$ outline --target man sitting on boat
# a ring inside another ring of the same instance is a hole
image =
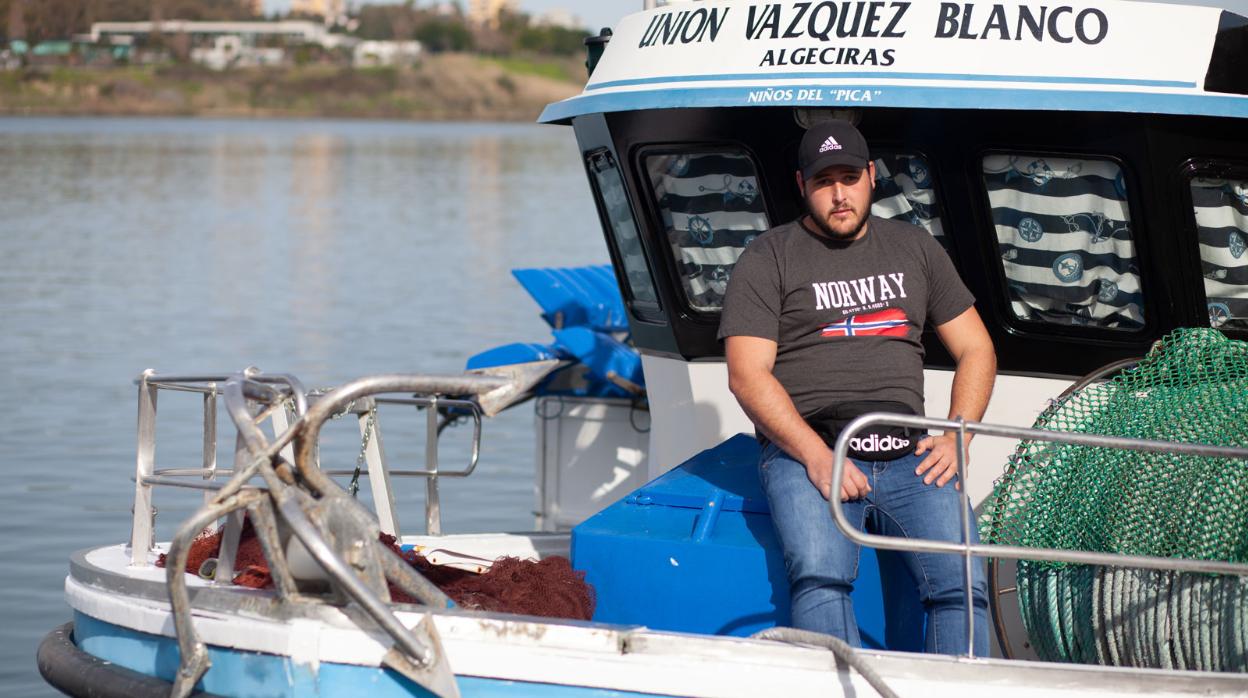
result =
[[[928,436],[902,428],[878,427],[851,441],[851,462],[841,482],[832,484],[833,444],[841,428],[859,414],[876,411],[923,415],[923,326],[929,322],[957,363],[949,415],[978,421],[985,412],[994,380],[996,361],[992,342],[947,254],[929,234],[917,226],[869,215],[876,170],[864,138],[852,124],[837,120],[813,126],[799,144],[797,182],[809,213],[758,237],[741,255],[727,289],[719,335],[725,340],[731,390],[755,425],[763,446],[759,469],[790,579],[792,622],[798,628],[834,635],[860,647],[850,596],[857,573],[859,546],[838,532],[825,500],[839,495],[851,523],[875,533],[960,542],[962,498],[950,484],[957,475],[955,434]],[[964,560],[952,554],[904,553],[926,613],[926,650],[951,654],[967,651]],[[986,581],[982,560],[976,560],[973,576],[975,655],[988,654]]]

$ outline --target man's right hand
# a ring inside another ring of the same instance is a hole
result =
[[[841,502],[864,498],[871,490],[866,477],[853,462],[847,460],[839,490]],[[830,499],[832,489],[831,482],[833,457],[830,450],[826,457],[819,460],[816,465],[808,465],[806,469],[808,477],[812,483],[825,499]]]
[[[773,373],[778,344],[773,340],[750,336],[728,336],[725,341],[730,389],[748,416],[765,436],[783,450],[805,464],[808,478],[825,499],[829,499],[833,491],[831,480],[833,454],[824,442],[806,423],[797,411],[790,397]],[[871,491],[866,476],[851,462],[847,466],[839,488],[841,501],[863,498]]]

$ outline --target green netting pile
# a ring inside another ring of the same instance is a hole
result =
[[[1020,444],[983,509],[980,525],[983,540],[998,544],[1248,563],[1248,461],[1135,452],[1101,448],[1025,441]],[[1142,570],[1020,560],[1017,578],[1020,608],[1030,640],[1043,659],[1106,665],[1248,672],[1248,577]],[[1062,398],[1042,413],[1034,426],[1038,429],[1248,448],[1248,343],[1230,340],[1213,329],[1182,329],[1163,338],[1135,367]]]

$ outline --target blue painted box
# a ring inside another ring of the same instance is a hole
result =
[[[757,476],[759,444],[743,433],[699,454],[572,529],[572,561],[575,568],[584,572],[597,593],[596,621],[640,625],[662,630],[743,636],[777,625],[789,625],[789,591],[782,553],[772,527],[768,505]],[[853,600],[865,646],[884,647],[885,620],[875,551],[863,548]],[[915,649],[921,645],[922,618],[900,614],[894,610],[889,636],[892,649]],[[885,553],[890,573],[907,574],[892,555]]]

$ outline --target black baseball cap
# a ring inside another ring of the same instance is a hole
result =
[[[819,123],[810,128],[803,137],[798,152],[798,165],[804,179],[808,179],[830,166],[844,165],[860,169],[866,168],[870,158],[868,147],[865,139],[855,126],[847,121],[837,119]]]

